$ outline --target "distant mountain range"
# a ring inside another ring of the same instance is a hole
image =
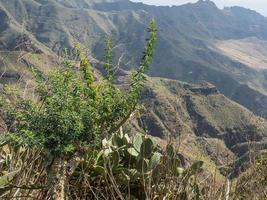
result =
[[[258,115],[267,117],[267,19],[254,11],[238,7],[227,8],[219,10],[213,2],[201,0],[194,4],[190,3],[182,6],[164,7],[151,6],[126,0],[0,0],[0,50],[25,50],[37,52],[47,52],[52,51],[56,53],[64,48],[71,48],[75,42],[79,42],[92,51],[91,53],[98,59],[102,59],[105,40],[109,35],[113,38],[116,45],[116,58],[122,65],[126,69],[136,66],[140,54],[139,50],[143,45],[146,34],[146,28],[149,21],[154,18],[158,23],[159,35],[159,42],[154,63],[150,73],[151,76],[158,76],[195,83],[207,81],[215,85],[223,94],[248,108]]]
[[[157,21],[159,33],[158,44],[154,61],[149,74],[155,78],[149,78],[142,100],[147,109],[141,119],[142,123],[136,121],[132,123],[133,130],[145,129],[150,134],[163,138],[167,136],[181,136],[181,152],[190,158],[205,160],[211,171],[220,166],[222,174],[228,170],[226,164],[232,164],[236,168],[249,158],[247,141],[252,140],[258,149],[266,148],[267,132],[267,121],[255,115],[267,117],[267,18],[253,11],[239,7],[226,8],[222,10],[217,8],[213,2],[200,0],[198,3],[169,7],[150,6],[125,0],[0,0],[0,83],[13,82],[17,80],[22,80],[28,83],[31,78],[28,72],[29,67],[33,66],[44,72],[58,65],[57,54],[61,54],[65,49],[71,49],[77,42],[88,49],[92,61],[103,59],[106,38],[110,36],[114,39],[115,62],[122,67],[124,71],[137,66],[147,33],[146,28],[149,22],[153,19]]]

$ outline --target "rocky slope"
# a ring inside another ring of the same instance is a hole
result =
[[[216,167],[221,169],[222,174],[230,166],[238,170],[241,165],[248,161],[249,157],[249,149],[254,149],[267,148],[267,125],[266,120],[256,116],[251,112],[245,108],[230,100],[219,92],[216,87],[210,84],[206,83],[199,85],[194,85],[167,79],[159,78],[150,78],[143,96],[143,100],[146,110],[136,127],[141,127],[146,130],[149,134],[162,138],[176,138],[177,148],[189,158],[198,159],[203,159],[212,168]]]
[[[157,20],[159,28],[159,43],[154,63],[151,69],[151,75],[165,77],[195,83],[202,83],[202,85],[192,84],[161,78],[149,78],[146,89],[143,95],[143,103],[147,109],[139,121],[134,123],[134,128],[138,130],[144,130],[153,135],[163,139],[161,143],[166,143],[166,138],[172,137],[180,152],[190,158],[204,160],[210,170],[220,168],[222,173],[227,174],[227,167],[232,166],[236,169],[248,159],[251,144],[257,148],[266,148],[266,135],[267,125],[265,120],[254,115],[251,111],[259,115],[267,117],[267,99],[266,94],[267,76],[265,67],[256,67],[255,63],[264,63],[266,54],[263,53],[266,47],[264,44],[267,39],[267,19],[252,11],[241,8],[228,8],[220,11],[211,1],[200,1],[195,4],[173,7],[155,7],[123,0],[97,1],[93,0],[0,0],[0,37],[0,83],[22,81],[25,86],[22,90],[29,91],[30,80],[29,69],[33,67],[45,72],[58,65],[60,61],[56,54],[61,52],[64,47],[71,48],[75,42],[79,42],[91,50],[90,54],[97,59],[103,58],[104,40],[109,34],[113,37],[116,45],[114,49],[116,54],[115,59],[125,70],[136,65],[146,36],[146,26],[153,17]],[[239,46],[249,47],[252,36],[254,46],[259,47],[257,55],[248,51],[240,53]],[[226,98],[229,97],[248,108],[248,109]],[[249,54],[253,58],[249,59],[250,63],[244,58]]]

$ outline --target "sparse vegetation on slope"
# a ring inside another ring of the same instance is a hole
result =
[[[249,143],[252,142],[256,149],[264,149],[267,142],[267,124],[265,119],[256,116],[247,109],[228,99],[217,91],[216,87],[207,83],[200,85],[193,85],[172,80],[157,78],[150,78],[148,82],[142,98],[142,101],[146,108],[141,117],[141,122],[133,127],[141,127],[153,136],[163,138],[174,138],[180,151],[184,156],[193,160],[202,159],[206,161],[204,163],[212,174],[216,169],[220,170],[217,176],[220,180],[220,173],[227,176],[231,174],[236,167],[236,172],[233,176],[239,175],[244,169],[238,168],[249,161]]]
[[[204,1],[179,7],[156,7],[133,3],[127,0],[50,0],[46,1],[16,0],[0,1],[0,45],[0,89],[1,93],[0,126],[0,198],[13,199],[121,199],[266,199],[266,164],[265,154],[260,151],[267,148],[267,123],[265,119],[256,116],[247,109],[223,96],[221,92],[242,104],[259,115],[266,115],[265,71],[259,69],[255,70],[239,57],[234,59],[225,52],[221,52],[213,46],[215,40],[227,45],[229,41],[246,41],[249,36],[258,37],[255,41],[266,40],[265,19],[256,13],[240,8],[232,8],[220,10],[210,1]],[[139,50],[140,45],[145,36],[144,25],[153,17],[159,21],[159,42],[157,56],[151,74],[203,84],[190,84],[162,78],[150,78],[145,75],[152,60],[156,39],[156,28],[153,22],[149,29],[151,36],[142,55]],[[129,73],[120,68],[128,69],[137,62],[141,56],[140,68],[136,71]],[[108,35],[112,35],[118,44],[113,47],[113,41],[109,38],[104,52],[104,38]],[[82,43],[82,47],[72,48],[77,41]],[[63,63],[59,60],[66,55],[70,58]],[[85,53],[82,49],[85,45],[91,50]],[[98,63],[92,69],[90,60]],[[202,81],[206,79],[217,86]],[[70,49],[63,51],[63,46]],[[264,60],[264,53],[259,60]],[[88,59],[87,54],[94,55]],[[104,61],[98,62],[102,56]]]

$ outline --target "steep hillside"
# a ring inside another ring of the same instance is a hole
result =
[[[260,149],[267,148],[267,122],[262,118],[256,116],[250,111],[222,95],[215,86],[205,82],[199,85],[190,84],[173,80],[161,78],[149,78],[142,96],[142,103],[145,109],[142,112],[141,118],[133,122],[132,127],[132,131],[145,131],[160,139],[163,146],[170,138],[178,149],[180,153],[190,160],[203,160],[208,170],[211,172],[219,168],[222,175],[227,175],[230,170],[234,169],[238,170],[242,166],[248,161],[250,145],[253,144],[253,149]],[[9,70],[4,73],[0,80],[0,89],[3,83],[12,83],[19,82],[24,94],[34,94],[31,80],[30,69],[34,68],[45,73],[54,66],[58,66],[61,61],[54,57],[49,57],[43,54],[22,54],[21,52],[8,57],[5,61]],[[126,72],[119,70],[119,85],[124,81]],[[0,118],[0,131],[6,128]],[[16,69],[11,67],[16,65]],[[220,174],[219,179],[223,178]]]
[[[136,66],[139,56],[138,50],[142,47],[146,34],[145,29],[149,21],[155,17],[159,28],[159,43],[156,58],[150,74],[154,76],[160,76],[194,83],[198,83],[204,80],[212,83],[225,95],[248,108],[258,115],[267,117],[267,81],[266,70],[263,64],[266,59],[265,48],[258,48],[256,52],[249,50],[240,54],[240,49],[228,44],[238,40],[238,46],[253,48],[248,43],[248,38],[254,37],[259,46],[267,40],[267,22],[266,18],[253,11],[238,7],[219,9],[210,1],[201,0],[194,4],[187,4],[182,6],[164,7],[149,6],[141,3],[134,3],[127,0],[46,0],[0,0],[0,49],[5,50],[21,50],[39,53],[49,53],[53,52],[60,53],[65,48],[70,48],[77,42],[81,43],[90,50],[97,59],[103,57],[104,42],[106,37],[113,36],[115,45],[116,59],[126,69]],[[249,61],[245,56],[250,55]]]
[[[200,85],[195,85],[159,78],[151,78],[148,83],[147,88],[143,95],[143,100],[146,110],[143,116],[136,127],[141,127],[154,136],[162,138],[174,138],[180,151],[190,158],[195,159],[204,159],[212,169],[215,167],[220,168],[223,174],[228,167],[233,166],[237,169],[249,159],[249,144],[253,144],[256,148],[267,148],[267,123],[264,119],[257,117],[251,112],[245,108],[230,100],[218,92],[217,88],[207,83]],[[254,141],[252,143],[247,141]]]
[[[36,98],[36,83],[33,79],[32,69],[45,75],[51,70],[61,67],[65,56],[73,60],[74,74],[84,65],[76,60],[77,51],[73,47],[77,43],[86,48],[96,81],[94,86],[96,98],[92,98],[91,89],[86,95],[89,78],[85,73],[86,84],[75,85],[80,79],[68,84],[69,74],[65,72],[66,77],[58,75],[60,84],[53,87],[60,92],[50,98],[41,98],[49,101],[35,108],[44,112],[32,112],[26,102],[21,105],[26,112],[26,118],[18,111],[18,121],[11,120],[4,111],[8,106],[1,101],[0,118],[0,141],[7,136],[3,132],[8,130],[16,132],[14,139],[21,138],[21,145],[29,138],[37,139],[29,149],[24,146],[17,152],[2,144],[2,161],[0,177],[5,181],[0,186],[0,196],[8,190],[7,198],[11,197],[14,188],[14,197],[38,197],[50,195],[50,189],[61,193],[62,199],[69,195],[74,198],[93,199],[95,187],[101,197],[112,195],[114,199],[123,198],[127,187],[130,199],[132,191],[139,193],[139,182],[151,192],[156,187],[160,194],[163,190],[168,193],[164,198],[176,198],[172,195],[182,188],[181,199],[191,191],[182,185],[187,181],[197,193],[211,193],[210,196],[227,196],[229,188],[232,197],[238,193],[238,188],[232,193],[231,189],[239,185],[240,177],[244,176],[254,186],[252,191],[265,191],[260,184],[253,184],[263,179],[266,170],[256,172],[257,178],[253,179],[253,164],[258,165],[255,159],[263,149],[267,150],[267,53],[267,19],[253,11],[237,7],[220,10],[209,0],[181,6],[167,7],[150,6],[125,0],[0,0],[0,93],[5,94],[4,84],[13,83],[23,96]],[[159,32],[155,59],[141,97],[140,110],[128,115],[130,119],[122,121],[124,125],[114,131],[119,134],[126,133],[132,136],[138,132],[144,133],[144,138],[133,140],[133,144],[126,143],[128,136],[121,139],[119,135],[111,139],[115,146],[109,146],[110,141],[103,140],[101,156],[97,144],[100,138],[95,133],[110,139],[113,127],[117,127],[117,110],[122,110],[123,119],[133,104],[124,109],[124,97],[112,91],[118,86],[122,89],[128,86],[128,70],[139,65],[140,55],[146,36],[146,26],[153,18],[157,20]],[[102,59],[105,47],[105,39],[110,35],[114,40],[116,86],[105,89],[101,81],[103,77]],[[163,148],[170,143],[178,150],[176,154],[153,145],[152,141],[145,134],[153,135]],[[150,156],[145,156],[143,150],[147,145],[143,141],[150,141]],[[34,127],[34,131],[17,131],[16,125],[24,127]],[[135,179],[136,172],[131,172],[131,165],[140,169],[140,179]],[[137,152],[136,162],[131,159],[130,154],[134,153],[131,149]],[[113,194],[119,184],[124,193]],[[152,170],[144,175],[145,162]],[[54,92],[48,85],[46,95]],[[64,147],[58,154],[55,146]],[[160,179],[155,185],[150,186],[154,179]],[[45,146],[44,155],[38,152]],[[199,177],[190,176],[200,171]],[[201,179],[200,188],[195,182]],[[20,137],[23,132],[29,137]],[[143,177],[149,176],[148,183]],[[70,143],[63,145],[71,137]],[[57,181],[61,187],[54,186]],[[106,114],[107,109],[113,114]],[[114,186],[109,192],[110,185]],[[133,188],[129,181],[133,181]],[[259,186],[259,190],[254,189]]]
[[[259,40],[261,39],[250,37],[252,38],[248,38],[237,40],[232,39],[230,40],[218,41],[218,43],[215,43],[215,47],[224,54],[234,59],[235,60],[240,62],[256,70],[267,69],[267,59],[266,61],[267,53],[267,41],[265,40]]]
[[[211,171],[220,167],[222,174],[227,174],[227,167],[231,166],[236,169],[247,161],[249,147],[247,141],[252,140],[257,148],[266,148],[266,121],[256,116],[246,109],[225,97],[229,97],[261,116],[267,117],[267,81],[266,60],[267,20],[255,12],[237,7],[220,10],[211,1],[200,1],[195,4],[188,4],[183,6],[165,7],[148,6],[140,3],[135,3],[125,0],[76,0],[50,0],[46,1],[40,0],[0,0],[0,37],[0,83],[22,81],[24,85],[24,92],[30,91],[31,84],[29,70],[32,67],[44,72],[59,65],[60,61],[56,54],[61,55],[64,48],[72,48],[75,42],[79,42],[89,49],[94,61],[102,58],[105,40],[109,36],[114,37],[116,60],[125,70],[138,65],[137,60],[140,56],[138,49],[142,49],[146,34],[145,29],[149,21],[153,18],[157,20],[159,31],[159,42],[154,64],[151,69],[150,75],[170,78],[195,83],[205,83],[201,85],[193,85],[161,78],[150,78],[143,96],[143,102],[146,108],[144,115],[138,122],[134,123],[136,129],[144,129],[151,134],[163,139],[173,137],[181,153],[192,159],[204,159]],[[205,82],[212,82],[216,87]]]

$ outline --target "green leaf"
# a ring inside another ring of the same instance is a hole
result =
[[[177,176],[182,176],[184,174],[185,170],[184,168],[178,167],[177,166],[176,171]]]
[[[111,153],[111,159],[113,167],[114,168],[118,167],[120,160],[120,156],[118,152],[119,151],[115,151]]]
[[[147,159],[140,159],[137,161],[137,165],[135,166],[137,166],[137,170],[142,173],[147,173],[149,170],[149,163]]]
[[[123,146],[123,139],[122,139],[116,134],[114,134],[112,138],[112,144],[115,146],[119,147]]]
[[[95,165],[101,165],[103,163],[103,159],[104,153],[105,152],[101,151],[97,154],[95,161]]]
[[[132,156],[137,157],[139,154],[136,150],[135,148],[131,148],[127,149],[127,152]]]
[[[153,137],[151,136],[149,137],[153,143],[153,145],[155,148],[158,144],[157,141],[158,140]]]
[[[12,172],[11,172],[5,175],[0,177],[0,188],[2,189],[6,187],[13,179],[14,177],[18,172],[19,171],[14,171]]]
[[[138,134],[134,136],[133,141],[133,145],[135,149],[139,152],[140,152],[142,143],[142,136],[139,134]]]
[[[154,153],[149,162],[150,169],[155,169],[160,163],[162,155],[160,153],[156,152],[157,153]]]
[[[141,146],[140,153],[141,157],[146,158],[148,158],[152,156],[153,148],[154,147],[153,144],[152,140],[149,138],[148,138],[144,140]]]
[[[122,139],[123,141],[123,145],[124,145],[128,146],[130,141],[130,138],[128,134],[125,134]]]

